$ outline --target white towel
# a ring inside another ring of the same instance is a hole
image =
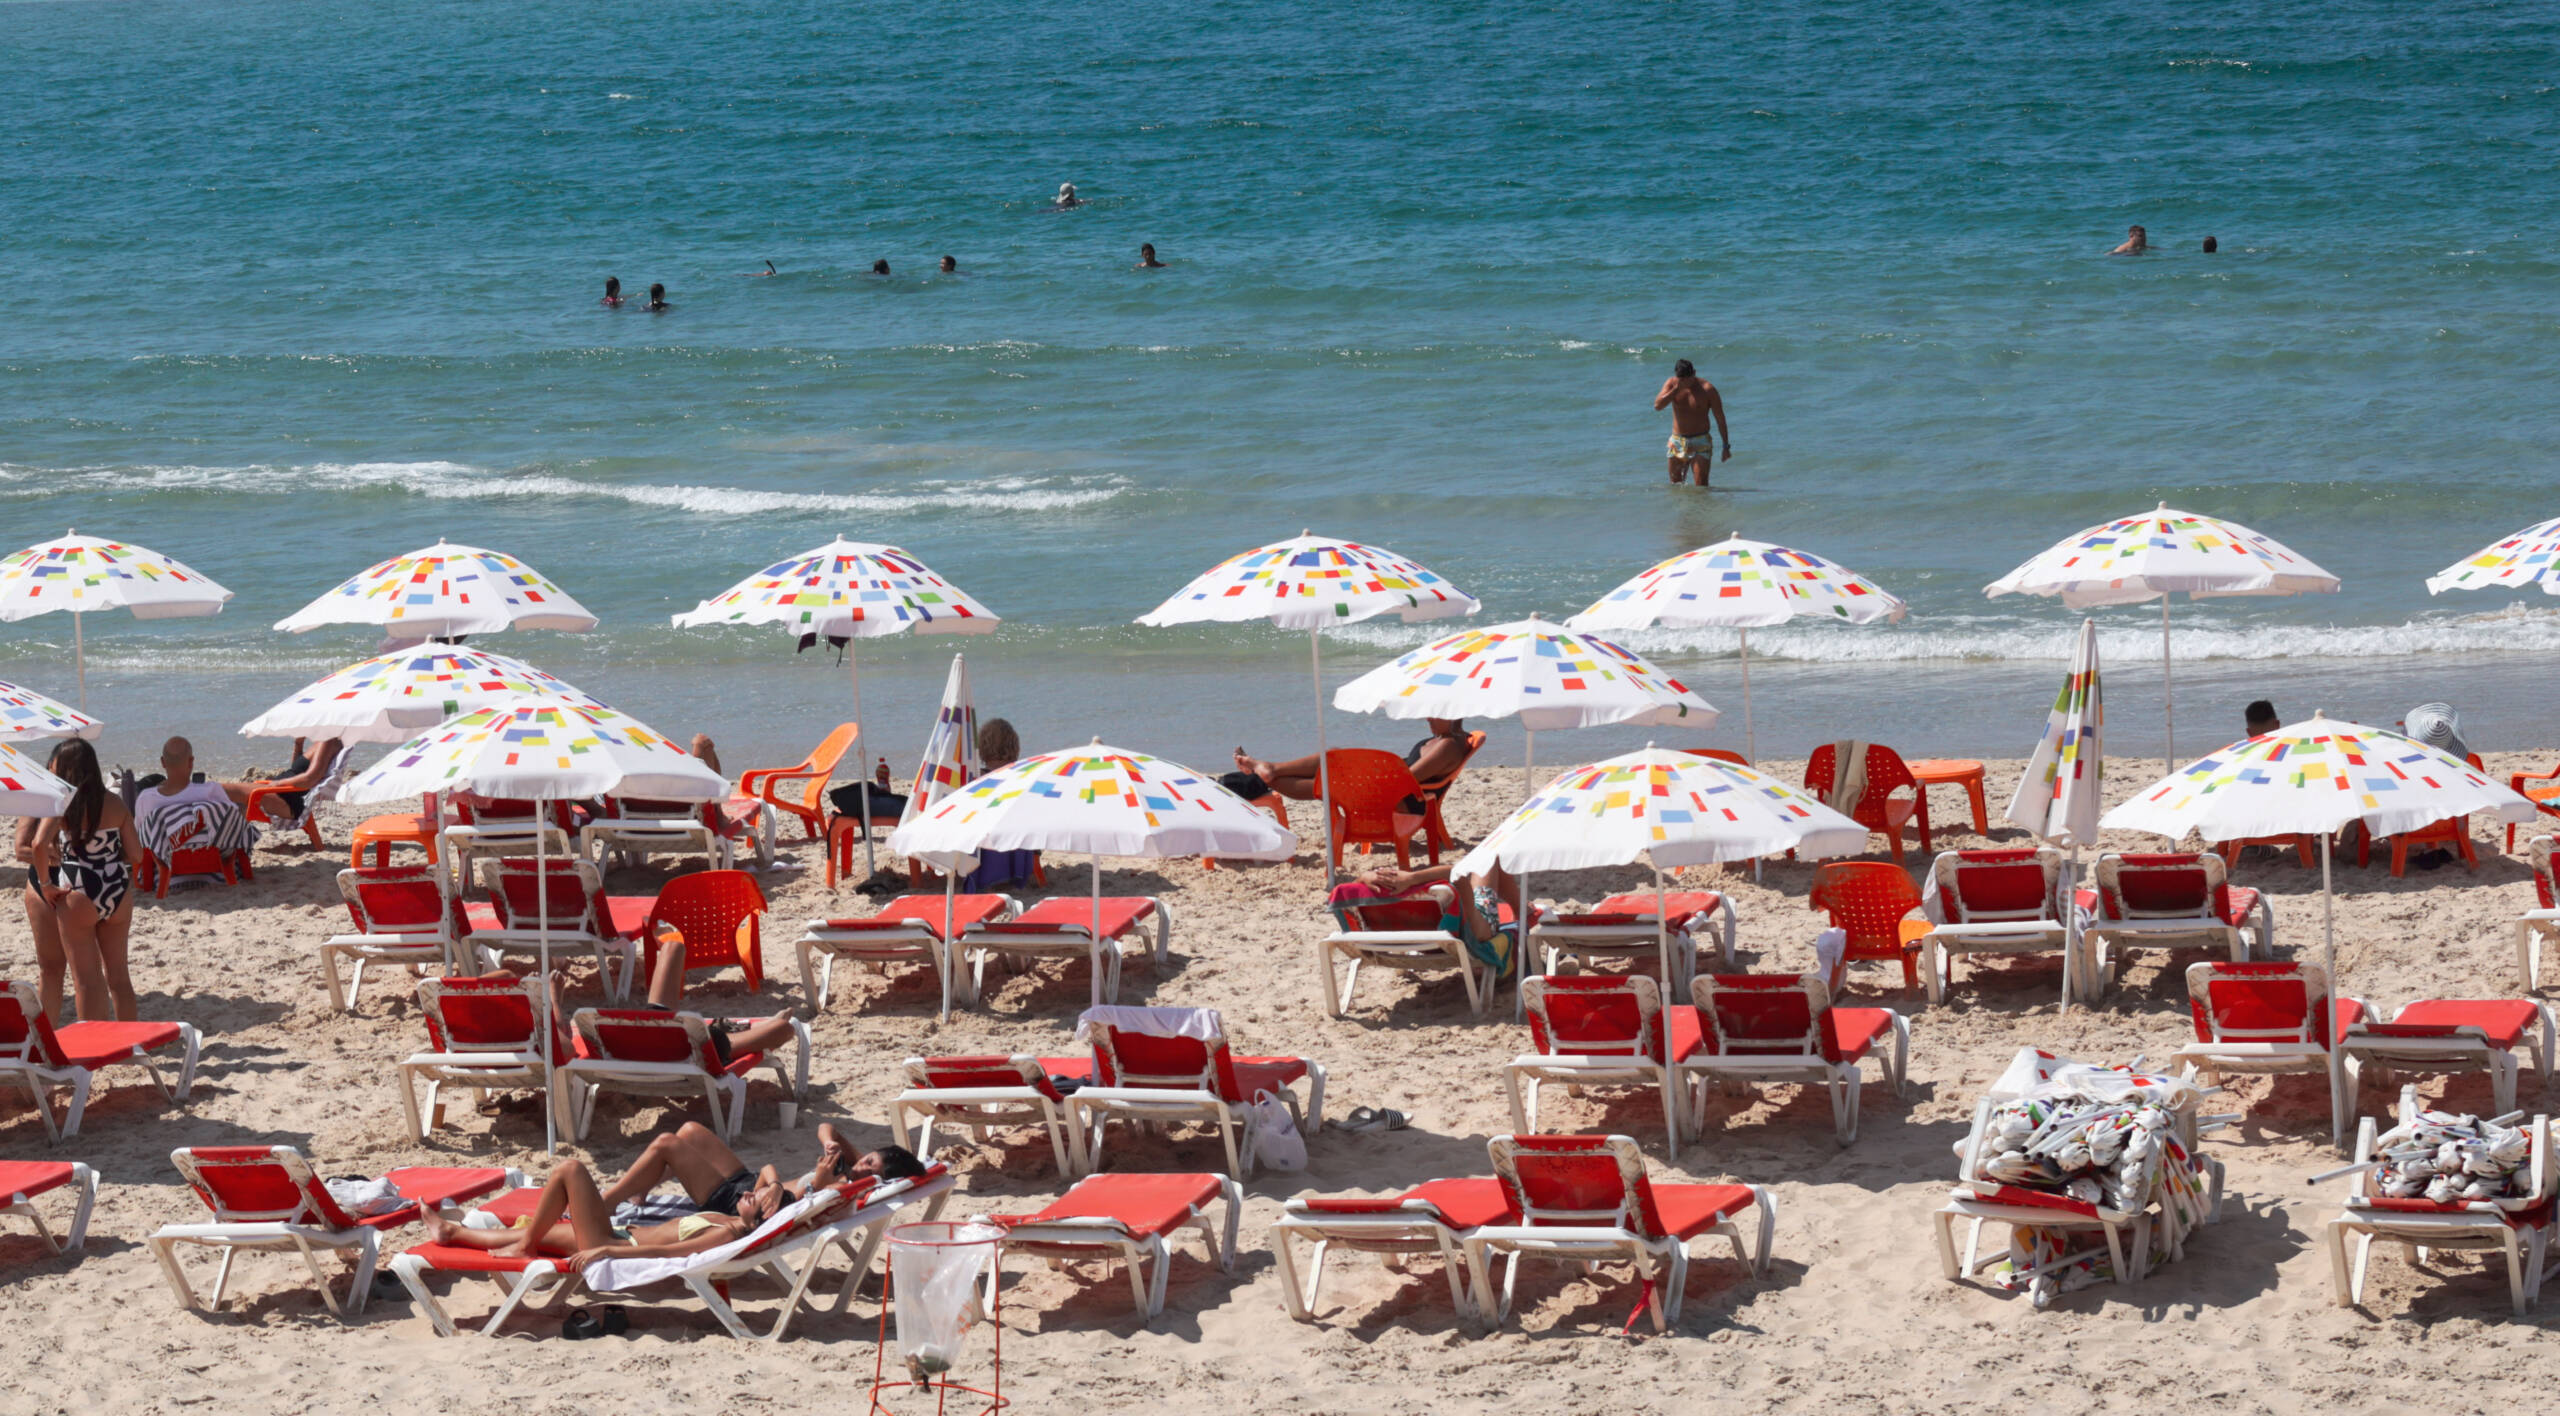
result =
[[[1205,1008],[1102,1005],[1090,1008],[1080,1016],[1074,1038],[1080,1044],[1091,1044],[1099,1027],[1148,1036],[1189,1038],[1209,1043],[1224,1038],[1222,1018],[1217,1009]]]
[[[1867,744],[1861,740],[1841,740],[1834,743],[1835,776],[1833,787],[1823,798],[1824,804],[1844,815],[1853,815],[1857,805],[1863,798],[1867,787],[1865,756]]]
[[[715,1267],[773,1233],[788,1228],[812,1208],[827,1201],[830,1192],[823,1190],[784,1207],[747,1237],[705,1252],[675,1257],[607,1259],[597,1261],[584,1270],[589,1286],[598,1291],[628,1291],[678,1277],[689,1271]]]
[[[335,1202],[350,1215],[362,1218],[390,1213],[408,1206],[411,1202],[404,1198],[384,1179],[345,1178],[324,1181],[324,1186]]]
[[[1846,929],[1834,927],[1821,931],[1815,942],[1817,958],[1817,970],[1825,980],[1834,979],[1845,955],[1848,941]]]

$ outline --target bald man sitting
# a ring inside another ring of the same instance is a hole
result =
[[[195,804],[229,804],[231,799],[220,784],[194,780],[195,767],[191,743],[183,737],[171,737],[161,750],[162,781],[141,790],[133,803],[137,829],[146,839],[157,839],[151,824],[158,814],[172,808]]]

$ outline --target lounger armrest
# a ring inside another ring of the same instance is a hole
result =
[[[358,933],[332,936],[319,947],[326,949],[355,948],[398,948],[441,949],[447,942],[442,937],[422,934],[396,934]]]
[[[1460,942],[1444,931],[1342,931],[1327,936],[1325,943],[1350,947],[1377,946],[1396,946],[1413,947],[1427,945],[1443,946]]]

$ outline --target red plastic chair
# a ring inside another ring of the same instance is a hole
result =
[[[1887,836],[1893,861],[1898,865],[1905,855],[1900,830],[1905,821],[1916,821],[1920,851],[1926,854],[1933,851],[1927,793],[1894,748],[1872,743],[1866,747],[1866,785],[1864,795],[1847,814],[1869,829]],[[1815,749],[1805,768],[1804,789],[1818,798],[1826,797],[1837,781],[1836,744],[1827,743]],[[1896,794],[1908,788],[1908,800],[1896,800]]]
[[[2436,821],[2413,831],[2394,834],[2388,838],[2391,855],[2391,873],[2395,878],[2405,876],[2408,856],[2413,848],[2441,847],[2456,852],[2471,871],[2477,872],[2479,863],[2469,831],[2468,815]],[[2371,832],[2363,832],[2359,839],[2357,864],[2361,867],[2368,865],[2373,844]],[[2473,753],[2466,759],[2474,772],[2486,775],[2486,770],[2479,756]]]
[[[785,768],[747,770],[738,780],[739,796],[765,803],[768,809],[789,813],[800,820],[809,839],[819,839],[827,811],[825,792],[836,768],[857,740],[858,725],[850,723],[838,725],[802,763]],[[786,796],[784,790],[797,787]]]
[[[1828,911],[1831,924],[1848,932],[1848,947],[1841,964],[1826,984],[1835,989],[1850,962],[1900,961],[1904,988],[1917,988],[1920,982],[1917,967],[1922,940],[1932,927],[1925,918],[1910,919],[1922,902],[1919,890],[1903,867],[1877,862],[1833,862],[1818,867],[1807,898],[1810,908]]]
[[[644,972],[653,972],[665,931],[671,931],[686,944],[686,972],[735,965],[743,967],[751,990],[764,981],[759,922],[768,905],[754,877],[745,871],[704,871],[674,878],[663,887],[641,931]]]
[[[1476,754],[1481,751],[1487,740],[1487,734],[1481,731],[1472,731],[1465,734],[1467,745],[1466,752],[1459,763],[1444,775],[1419,784],[1418,794],[1424,803],[1424,834],[1429,864],[1438,864],[1441,851],[1451,843],[1442,816],[1442,801]]]
[[[2548,772],[2540,774],[2520,773],[2510,775],[2509,782],[2511,789],[2530,800],[2543,816],[2560,817],[2560,764]],[[2517,823],[2510,823],[2506,830],[2505,851],[2514,852]]]
[[[1347,845],[1392,846],[1400,868],[1410,869],[1409,846],[1411,831],[1400,829],[1395,818],[1414,814],[1402,808],[1408,798],[1418,798],[1423,788],[1396,754],[1376,749],[1334,749],[1325,758],[1334,822],[1333,863],[1338,870]]]

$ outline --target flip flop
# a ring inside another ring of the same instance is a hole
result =
[[[600,1319],[585,1307],[572,1310],[563,1322],[560,1332],[561,1339],[574,1341],[592,1339],[602,1335],[603,1325]]]
[[[1382,1109],[1375,1113],[1378,1128],[1388,1131],[1397,1131],[1409,1128],[1410,1120],[1404,1113],[1390,1109]]]
[[[630,1325],[627,1309],[621,1305],[606,1305],[597,1310],[600,1330],[603,1335],[624,1335],[628,1333]]]
[[[1363,1106],[1355,1109],[1343,1118],[1333,1123],[1343,1131],[1357,1133],[1380,1129],[1384,1120],[1374,1108]]]

